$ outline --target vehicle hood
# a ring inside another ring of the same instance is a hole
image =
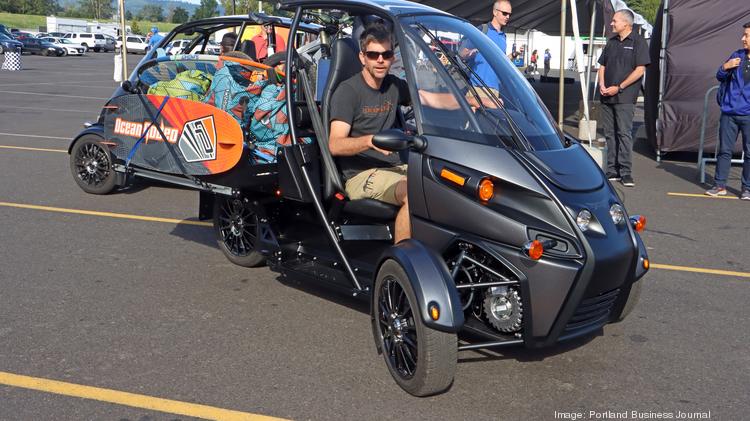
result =
[[[580,144],[575,144],[567,148],[555,150],[523,152],[524,156],[542,175],[559,188],[568,191],[589,191],[601,188],[605,182],[602,171]]]

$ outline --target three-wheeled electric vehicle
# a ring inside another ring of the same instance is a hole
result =
[[[562,133],[526,80],[498,48],[469,22],[423,5],[397,0],[286,0],[280,6],[295,14],[292,21],[256,16],[214,18],[181,25],[163,39],[162,47],[176,38],[192,38],[191,51],[218,31],[230,29],[238,33],[237,51],[249,38],[244,31],[261,20],[288,27],[287,51],[262,64],[228,54],[217,57],[198,55],[159,56],[159,48],[148,54],[104,108],[98,122],[85,130],[71,143],[71,169],[78,184],[89,193],[104,193],[128,184],[134,175],[200,189],[200,218],[213,220],[219,247],[233,263],[250,267],[266,263],[270,269],[303,281],[319,282],[369,301],[375,343],[396,383],[411,395],[425,396],[445,391],[453,383],[458,351],[507,346],[550,347],[561,341],[590,334],[625,317],[635,305],[649,260],[638,232],[646,225],[643,216],[629,216],[601,170],[575,139]],[[399,127],[377,134],[372,141],[378,148],[398,153],[408,165],[407,179],[412,238],[393,245],[394,218],[399,208],[373,199],[350,200],[345,193],[336,159],[330,155],[327,139],[332,95],[341,82],[361,71],[357,38],[364,24],[379,19],[393,31],[396,60],[390,71],[407,81],[413,99],[422,91],[450,94],[460,107],[450,111],[433,109],[417,101],[399,111]],[[213,78],[207,91],[194,90],[184,98],[172,93],[157,95],[151,88],[178,81],[187,89],[185,74]],[[232,95],[220,97],[216,86],[229,65],[245,78],[244,99],[232,103]],[[487,62],[492,74],[478,75],[454,47],[470,43]],[[264,127],[278,130],[270,145]],[[264,99],[284,99],[282,107],[267,104]]]

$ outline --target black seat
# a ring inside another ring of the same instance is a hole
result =
[[[337,193],[344,193],[344,186],[334,160],[330,153],[328,142],[330,126],[330,109],[332,96],[339,84],[360,72],[362,68],[357,53],[358,49],[354,41],[350,38],[335,39],[331,47],[331,64],[321,106],[322,120],[325,132],[323,138],[317,140],[320,146],[324,172],[323,179],[324,197],[329,200]],[[386,220],[394,219],[400,208],[393,205],[373,199],[359,199],[361,200],[346,201],[342,212]]]
[[[241,42],[240,47],[240,51],[249,56],[253,61],[257,61],[257,57],[255,45],[253,41],[251,40],[245,40]]]

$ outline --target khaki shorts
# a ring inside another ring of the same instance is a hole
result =
[[[369,198],[378,200],[399,206],[402,203],[396,199],[396,186],[401,180],[405,180],[407,172],[407,164],[395,167],[387,168],[376,168],[365,170],[346,181],[345,190],[350,200],[355,200]]]

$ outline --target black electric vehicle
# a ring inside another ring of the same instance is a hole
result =
[[[628,214],[606,177],[577,140],[561,132],[532,88],[496,46],[467,21],[416,3],[394,0],[285,0],[279,5],[293,13],[286,60],[285,87],[291,142],[278,148],[276,163],[253,165],[244,160],[223,174],[172,176],[152,169],[123,166],[123,155],[112,149],[102,118],[71,143],[73,174],[80,186],[113,180],[107,187],[126,184],[133,175],[161,180],[200,189],[200,219],[213,219],[219,249],[234,263],[248,267],[264,265],[293,279],[322,284],[369,301],[374,341],[396,383],[411,395],[426,396],[445,391],[452,385],[459,351],[509,346],[550,347],[562,341],[593,334],[607,324],[622,320],[635,306],[649,262],[640,234],[646,218]],[[420,90],[452,94],[460,109],[448,111],[429,108],[417,102],[400,112],[400,127],[377,134],[372,142],[379,148],[399,153],[408,165],[408,196],[412,238],[393,245],[393,228],[397,207],[371,199],[350,200],[344,191],[341,174],[327,146],[331,95],[341,82],[361,71],[356,38],[361,24],[378,19],[393,29],[398,61],[391,70],[408,82],[413,99]],[[451,46],[468,41],[488,60],[499,89],[492,89]],[[314,48],[293,41],[304,25],[320,25]],[[116,95],[138,95],[139,69]],[[189,23],[164,39],[165,46],[179,31],[191,31]],[[87,169],[103,169],[98,177],[85,177]],[[155,51],[139,65],[148,65]],[[88,149],[75,146],[84,141]]]

